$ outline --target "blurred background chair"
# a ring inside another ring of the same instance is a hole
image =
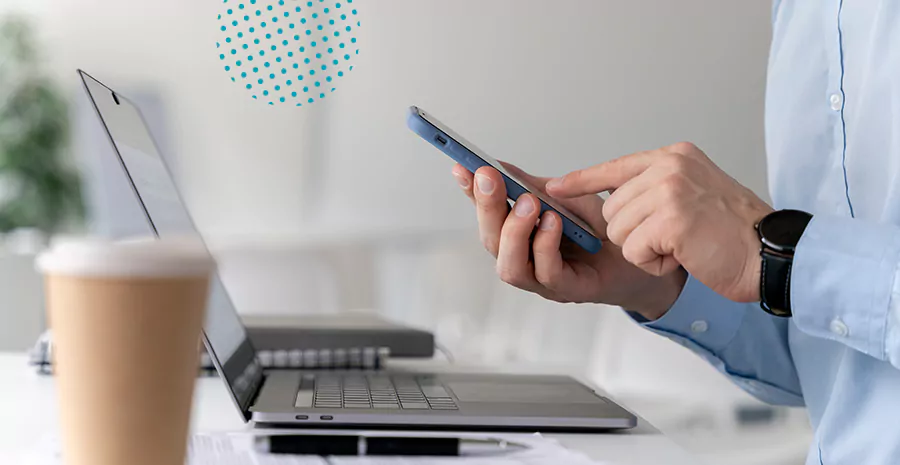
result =
[[[35,271],[34,253],[19,253],[0,250],[0,299],[0,351],[22,351],[31,347],[45,327],[45,314],[43,308],[43,294],[42,277]]]

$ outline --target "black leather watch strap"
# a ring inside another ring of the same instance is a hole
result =
[[[788,317],[792,316],[790,296],[790,284],[791,270],[793,258],[779,254],[763,248],[761,252],[761,276],[760,285],[761,307],[770,314],[781,317]]]

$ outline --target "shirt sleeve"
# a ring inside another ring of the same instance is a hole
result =
[[[774,317],[764,312],[755,304],[735,303],[720,296],[698,281],[689,277],[680,297],[664,316],[657,320],[650,322],[631,312],[630,315],[647,329],[670,339],[694,352],[732,380],[738,386],[755,397],[770,404],[795,406],[804,405],[799,382],[788,345],[787,332],[788,320]]]
[[[900,281],[897,276],[900,265],[900,228],[892,225],[881,225],[851,218],[815,216],[807,227],[796,249],[791,276],[791,303],[795,323],[801,331],[812,336],[838,341],[855,350],[900,368]]]

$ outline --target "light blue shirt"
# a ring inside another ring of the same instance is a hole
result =
[[[732,303],[691,278],[677,302],[664,317],[645,326],[690,348],[754,396],[771,403],[807,407],[815,435],[806,464],[845,465],[900,465],[900,230],[900,0],[785,0],[775,2],[766,105],[766,143],[771,194],[776,209],[795,208],[815,214],[797,247],[792,274],[791,296],[794,318],[782,319],[766,315],[757,304]]]

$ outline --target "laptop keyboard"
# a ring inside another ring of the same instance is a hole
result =
[[[297,398],[296,407],[401,410],[443,410],[447,411],[458,410],[458,406],[450,394],[442,385],[427,377],[418,378],[410,376],[403,376],[352,374],[345,375],[329,374],[314,375],[310,374],[304,376]]]

